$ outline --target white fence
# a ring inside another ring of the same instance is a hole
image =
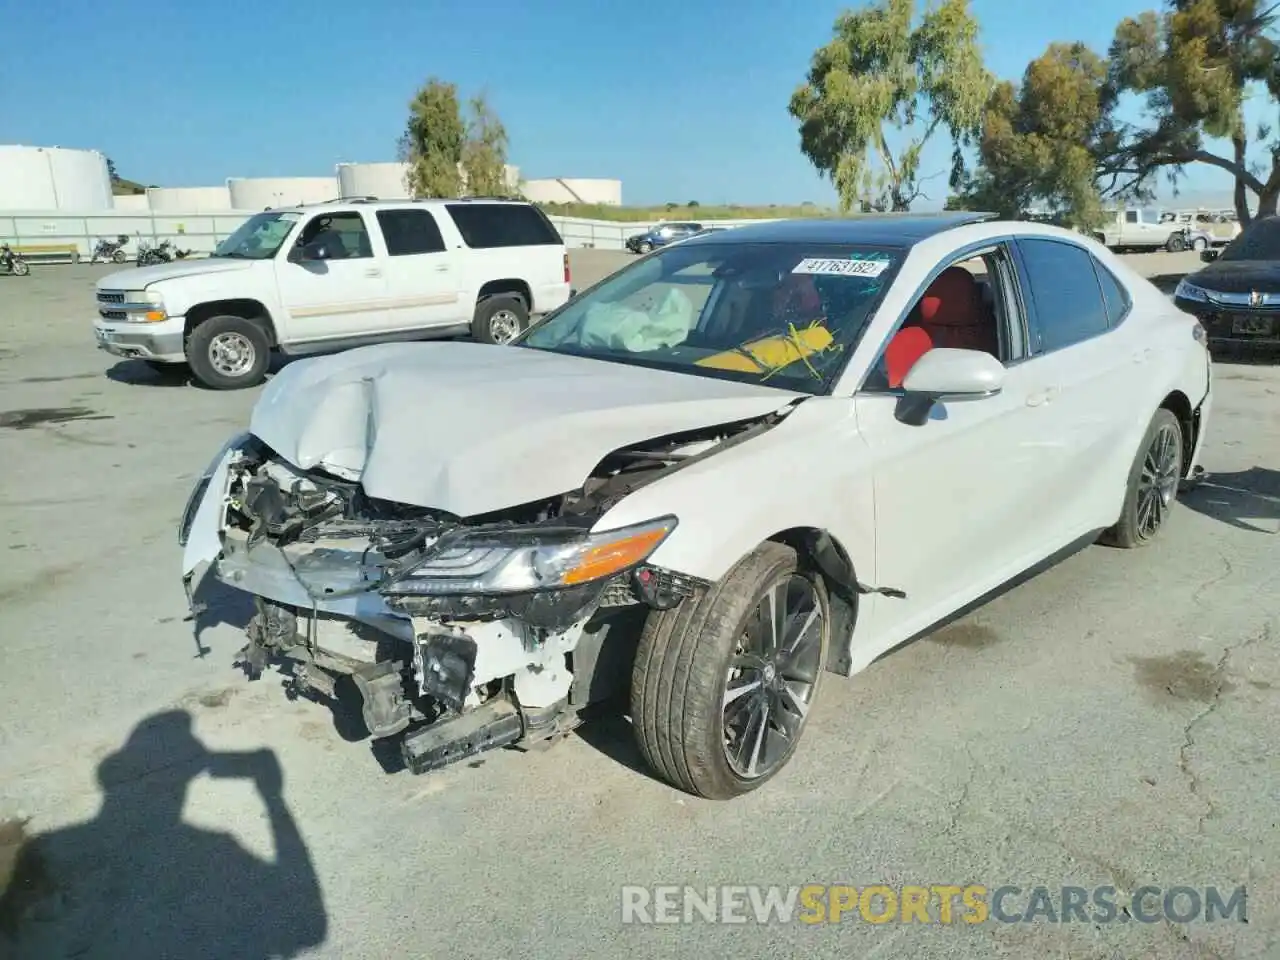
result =
[[[209,254],[218,243],[256,211],[234,211],[207,213],[105,211],[80,214],[59,211],[47,213],[38,212],[0,213],[0,241],[41,254],[40,258],[63,261],[89,257],[98,240],[127,236],[126,254],[133,257],[140,239],[152,243],[169,240],[182,249],[190,249],[199,254]],[[649,229],[655,222],[619,222],[550,216],[569,248],[623,249],[626,238]],[[767,221],[753,220],[699,221],[708,226],[733,226]],[[55,253],[51,248],[74,248]]]

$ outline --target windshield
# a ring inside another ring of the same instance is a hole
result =
[[[218,257],[249,259],[269,259],[278,251],[295,225],[301,218],[301,214],[294,212],[264,212],[252,216],[216,247],[212,255]]]
[[[1280,217],[1268,217],[1253,222],[1224,247],[1219,259],[1223,261],[1280,261]]]
[[[861,337],[901,263],[901,249],[808,244],[701,242],[670,247],[617,273],[529,329],[517,342],[521,346],[709,377],[765,384],[813,394],[828,392]]]

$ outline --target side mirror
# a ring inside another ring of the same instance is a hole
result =
[[[1207,248],[1199,253],[1201,262],[1210,263],[1219,259],[1220,251],[1212,248]]]
[[[904,395],[897,418],[908,425],[919,426],[926,422],[935,403],[979,400],[998,395],[1002,389],[1006,369],[995,357],[982,351],[950,348],[934,348],[923,354],[910,369],[902,383]]]

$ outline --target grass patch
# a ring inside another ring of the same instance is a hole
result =
[[[799,205],[715,206],[666,204],[657,206],[637,207],[568,203],[547,203],[539,205],[548,215],[592,219],[615,222],[644,222],[662,219],[699,222],[740,219],[783,219],[829,217],[838,215],[836,210],[809,203]]]

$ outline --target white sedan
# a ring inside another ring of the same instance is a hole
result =
[[[290,364],[264,389],[246,433],[231,439],[196,485],[182,521],[183,573],[196,610],[205,573],[257,598],[244,659],[250,674],[289,660],[296,684],[330,697],[341,674],[353,676],[373,738],[399,738],[406,765],[420,773],[499,746],[550,744],[575,727],[586,704],[628,694],[635,736],[653,770],[677,788],[724,800],[757,788],[788,764],[826,674],[850,675],[1064,548],[1098,539],[1129,548],[1157,539],[1203,444],[1211,403],[1210,360],[1201,326],[1099,244],[1056,227],[957,214],[766,223],[692,239],[640,260],[584,292],[506,347],[456,342],[379,345]]]

